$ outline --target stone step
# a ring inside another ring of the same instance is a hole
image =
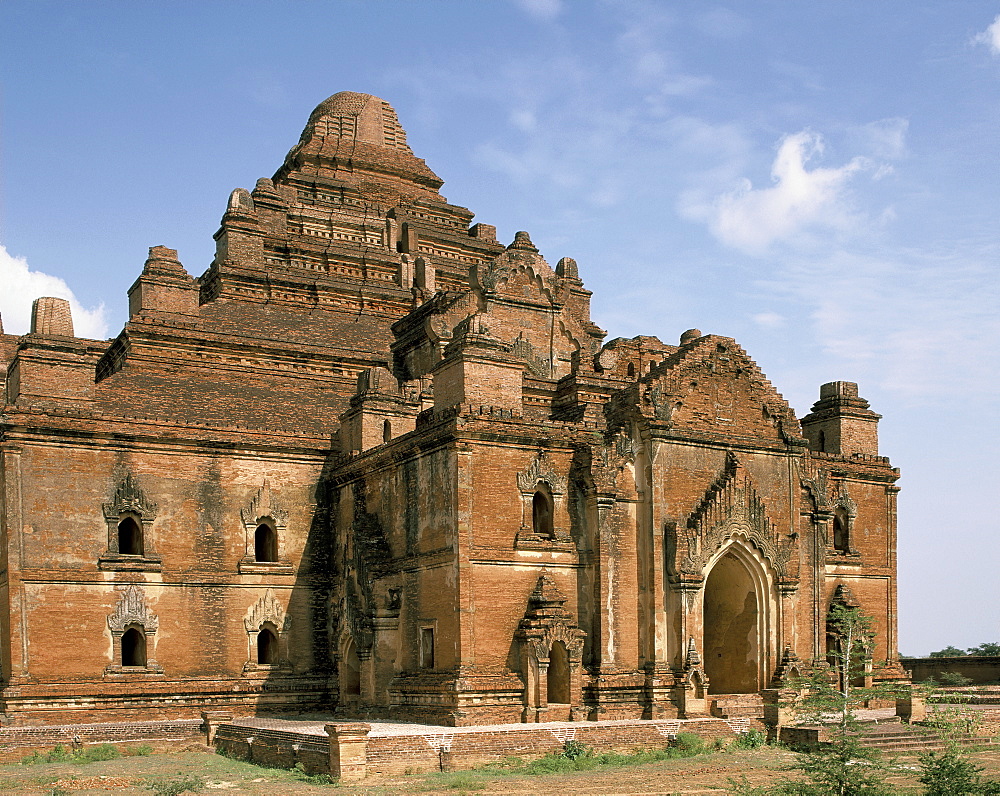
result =
[[[724,718],[763,718],[764,712],[762,697],[757,692],[748,694],[722,694],[708,695],[710,714],[715,717]]]

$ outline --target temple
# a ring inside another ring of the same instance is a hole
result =
[[[504,246],[493,228],[441,196],[442,181],[410,148],[393,107],[371,95],[342,92],[321,103],[275,174],[229,196],[209,268],[194,278],[171,249],[155,245],[128,294],[129,321],[113,341],[78,338],[65,300],[38,298],[29,334],[0,336],[5,378],[0,399],[0,718],[11,724],[191,717],[218,707],[241,713],[324,711],[340,716],[406,719],[449,725],[721,715],[728,703],[752,704],[761,690],[826,662],[839,640],[826,623],[832,604],[856,605],[874,620],[877,640],[868,653],[874,677],[896,677],[896,471],[878,451],[877,415],[849,381],[824,384],[814,408],[801,421],[744,350],[730,338],[688,329],[671,344],[650,336],[611,339],[590,318],[590,293],[570,256],[549,265],[524,231]]]

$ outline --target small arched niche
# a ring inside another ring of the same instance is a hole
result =
[[[832,522],[833,547],[838,553],[850,553],[849,526],[849,519],[846,513],[842,509],[838,509],[835,513]]]
[[[122,517],[118,524],[118,552],[122,555],[142,556],[144,552],[144,544],[142,527],[134,515],[129,514]]]
[[[259,563],[270,563],[278,561],[278,555],[277,532],[270,521],[264,519],[257,527],[254,534],[254,551],[255,561]]]
[[[349,698],[361,696],[361,663],[353,639],[348,642],[341,662],[340,675],[342,695]]]
[[[269,622],[257,633],[257,661],[258,665],[272,665],[278,663],[278,640],[275,628]]]
[[[547,696],[549,704],[571,704],[571,688],[569,655],[565,644],[561,641],[554,641],[549,654],[549,663],[547,673]]]
[[[553,512],[553,499],[551,493],[544,484],[540,484],[532,498],[532,527],[535,535],[549,539],[554,537]]]
[[[121,638],[121,667],[147,667],[147,647],[145,634],[140,626],[131,626],[126,629]]]

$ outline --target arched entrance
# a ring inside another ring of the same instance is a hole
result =
[[[570,665],[568,652],[564,643],[560,641],[554,641],[549,654],[549,665],[547,671],[547,696],[549,704],[569,705],[571,701],[570,688]]]
[[[342,697],[348,700],[357,699],[361,692],[361,663],[353,639],[350,639],[345,647],[340,669],[341,689]]]
[[[762,689],[767,678],[769,641],[768,624],[768,581],[755,557],[742,544],[734,542],[714,563],[705,582],[703,597],[703,660],[711,694],[752,693]]]

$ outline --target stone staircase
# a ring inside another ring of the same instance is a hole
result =
[[[710,716],[726,719],[748,718],[753,719],[763,719],[764,715],[763,699],[759,693],[749,693],[745,694],[728,694],[708,695]]]
[[[861,733],[863,745],[867,747],[877,749],[885,754],[911,756],[934,751],[944,751],[947,747],[947,741],[938,733],[932,730],[898,722],[890,722],[867,726]],[[960,746],[979,746],[993,744],[993,738],[987,737],[962,736],[953,740]]]

